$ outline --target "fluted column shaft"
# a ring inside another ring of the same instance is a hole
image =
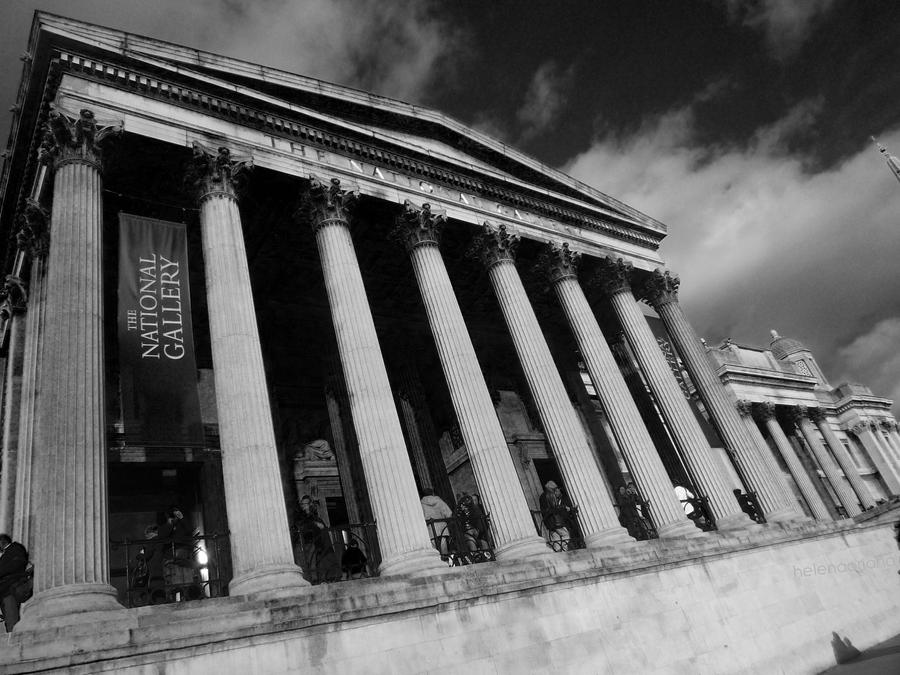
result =
[[[15,500],[12,529],[14,539],[24,544],[28,550],[33,550],[34,492],[39,483],[34,479],[35,467],[39,459],[35,450],[37,399],[40,388],[41,367],[44,342],[43,338],[46,308],[46,276],[45,253],[32,257],[29,289],[30,293],[29,308],[26,317],[26,322],[21,399],[19,415],[19,432]]]
[[[573,408],[512,258],[505,243],[510,237],[502,226],[497,231],[486,226],[484,238],[477,245],[490,252],[484,259],[487,265],[489,277],[509,331],[544,429],[562,474],[569,495],[579,508],[578,517],[587,546],[595,546],[631,542],[631,538],[618,522],[605,480],[591,451],[584,429]]]
[[[728,481],[718,459],[714,457],[702,431],[668,365],[651,330],[632,293],[629,283],[620,278],[616,280],[606,279],[603,284],[639,364],[660,406],[669,431],[682,452],[692,474],[708,497],[717,525],[721,529],[732,527],[749,527],[752,523],[728,488]],[[629,274],[631,268],[620,262],[609,262],[607,267],[617,278]]]
[[[794,449],[774,414],[774,405],[761,405],[761,416],[771,437],[775,443],[815,519],[820,520],[831,520],[830,514],[798,457]]]
[[[415,474],[421,487],[427,489],[434,489],[425,457],[424,447],[416,418],[415,410],[408,397],[408,392],[401,392],[398,396],[398,401],[402,418],[410,448],[410,452],[413,463]]]
[[[833,455],[850,484],[864,510],[875,505],[874,499],[855,466],[846,449],[834,432],[825,415],[818,415],[815,419],[816,425],[822,434]],[[849,515],[855,515],[855,513],[848,510]]]
[[[643,290],[645,296],[657,311],[674,343],[677,350],[726,447],[734,453],[747,481],[756,493],[765,516],[770,520],[788,519],[796,513],[791,504],[784,499],[784,493],[778,484],[784,480],[765,461],[746,429],[734,404],[728,397],[720,380],[711,367],[706,353],[692,327],[687,320],[677,299],[678,278],[657,270],[648,279]]]
[[[195,167],[200,205],[200,219],[209,320],[210,340],[213,363],[224,483],[234,574],[229,590],[233,596],[308,585],[294,563],[270,406],[239,209],[231,178],[243,164],[225,149],[219,149],[216,164],[213,151],[195,143]]]
[[[16,495],[16,485],[18,470],[19,451],[18,447],[22,382],[24,361],[26,317],[23,308],[11,308],[9,319],[10,324],[5,386],[2,445],[2,454],[0,478],[0,532],[11,533],[13,524]]]
[[[49,253],[46,298],[46,315],[54,318],[43,325],[43,373],[37,416],[35,448],[42,454],[33,476],[38,491],[32,505],[34,544],[30,557],[40,562],[35,573],[35,596],[24,624],[37,625],[39,618],[79,611],[116,608],[115,591],[109,582],[105,391],[103,328],[102,195],[99,161],[93,157],[73,153],[56,162],[52,212],[53,238]]]
[[[890,493],[895,495],[900,494],[900,475],[890,455],[882,448],[874,434],[867,424],[860,424],[852,428],[853,433],[857,435],[879,473]]]
[[[338,467],[344,501],[347,509],[347,516],[350,523],[362,523],[357,494],[357,487],[354,480],[340,410],[340,405],[334,391],[330,388],[326,390],[326,405],[331,429],[335,455]]]
[[[498,558],[547,553],[546,545],[536,534],[520,482],[454,291],[438,247],[437,238],[441,220],[430,214],[427,207],[420,211],[407,204],[405,213],[399,221],[397,231],[405,240],[461,432],[481,495],[491,516]]]
[[[373,513],[377,524],[378,540],[382,556],[381,574],[398,574],[436,568],[443,565],[430,540],[419,501],[391,388],[345,212],[348,197],[353,194],[342,192],[335,178],[328,189],[313,179],[309,199],[314,209],[313,224],[342,367]]]
[[[837,468],[828,451],[816,433],[815,428],[809,418],[801,413],[796,416],[795,420],[803,436],[828,480],[831,484],[840,502],[850,517],[861,512],[856,496],[838,473]]]
[[[581,354],[620,448],[643,496],[650,501],[652,514],[661,537],[674,536],[697,532],[697,528],[687,519],[659,456],[605,338],[574,273],[563,274],[561,269],[556,275],[551,272],[551,281],[576,339]],[[554,251],[552,261],[558,264],[563,251]]]

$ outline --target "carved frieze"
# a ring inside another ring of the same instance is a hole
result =
[[[678,301],[678,290],[680,283],[679,277],[661,269],[656,269],[635,288],[635,294],[643,301],[652,306],[656,307]]]
[[[106,138],[122,133],[124,124],[121,120],[97,119],[91,110],[83,109],[77,114],[58,107],[50,111],[39,154],[41,161],[52,166],[54,171],[67,163],[76,162],[88,163],[101,170],[102,154],[100,145]]]
[[[573,251],[569,247],[568,243],[557,244],[549,241],[540,255],[537,265],[538,269],[546,275],[551,284],[566,278],[577,278],[578,268],[580,261],[581,254]]]
[[[405,246],[408,251],[423,245],[439,246],[442,231],[446,221],[445,211],[441,210],[432,210],[431,205],[426,203],[417,208],[411,201],[405,200],[401,214],[397,217],[395,226],[391,233],[391,237]]]
[[[310,185],[305,197],[305,203],[310,215],[310,222],[314,233],[327,224],[336,222],[348,224],[350,215],[358,200],[358,191],[355,186],[348,186],[350,189],[342,189],[340,180],[332,177],[327,184],[323,182],[316,176],[310,176]]]
[[[227,147],[213,148],[195,140],[192,145],[193,149],[192,162],[186,177],[196,190],[200,201],[216,196],[228,197],[236,199],[243,179],[253,166],[252,156],[244,153],[234,153]]]
[[[482,226],[481,234],[475,237],[468,251],[468,255],[481,261],[487,269],[504,262],[514,263],[516,251],[520,240],[519,236],[508,232],[504,224],[496,225],[486,222]]]

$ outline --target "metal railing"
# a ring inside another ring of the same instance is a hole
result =
[[[698,496],[688,497],[680,500],[683,505],[690,505],[693,510],[686,513],[687,517],[694,522],[697,527],[704,531],[711,531],[717,529],[716,523],[709,505],[709,498],[703,494]]]
[[[127,608],[155,604],[162,604],[224,596],[228,594],[227,581],[222,572],[222,562],[227,546],[228,534],[196,534],[190,537],[142,539],[111,541],[111,556],[123,555],[124,567],[113,568],[110,573],[113,579],[124,577],[124,601]]]
[[[541,510],[531,510],[532,518],[538,535],[544,538],[547,544],[553,551],[558,552],[585,548],[583,537],[577,515],[579,507],[575,506],[569,510],[565,518],[565,526],[552,529],[546,525]]]
[[[377,539],[375,523],[353,523],[323,528],[313,535],[304,536],[295,530],[295,541],[294,550],[295,562],[301,567],[304,577],[312,584],[329,583],[353,579],[376,576],[381,560]]]
[[[638,540],[646,540],[658,538],[659,536],[652,517],[649,500],[635,500],[624,503],[615,503],[614,505],[619,511],[619,523],[626,528],[630,536]]]
[[[442,519],[429,519],[425,520],[432,543],[440,553],[443,560],[450,566],[459,566],[491,561],[495,560],[494,544],[490,528],[490,515],[486,514],[482,516],[471,515],[467,517],[458,516]]]
[[[735,494],[737,500],[743,512],[747,514],[754,521],[761,524],[767,523],[760,505],[757,493],[754,491],[748,491],[747,493],[739,494]]]

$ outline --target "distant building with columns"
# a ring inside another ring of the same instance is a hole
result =
[[[896,549],[889,530],[900,485],[900,442],[889,402],[854,384],[831,387],[802,343],[777,337],[767,351],[730,344],[710,350],[699,340],[678,303],[678,281],[657,252],[667,228],[653,218],[438,112],[281,71],[39,12],[33,25],[0,182],[5,274],[0,528],[28,547],[34,564],[34,592],[3,654],[10,673],[78,667],[88,671],[389,672],[520,672],[806,670],[830,666],[832,630],[864,647],[900,632],[896,599]],[[422,503],[439,497],[452,515],[426,519]]]

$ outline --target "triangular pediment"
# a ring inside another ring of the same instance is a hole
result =
[[[345,130],[371,138],[381,143],[413,152],[424,158],[479,172],[507,184],[513,189],[526,189],[588,208],[601,216],[638,228],[661,238],[667,232],[664,225],[627,205],[503,143],[434,110],[276,69],[45,13],[37,13],[34,29],[97,59],[101,51],[108,58],[143,68],[159,77],[170,76],[181,82],[191,82],[203,91],[225,92],[268,108],[288,112],[293,119],[320,122],[338,131]]]

